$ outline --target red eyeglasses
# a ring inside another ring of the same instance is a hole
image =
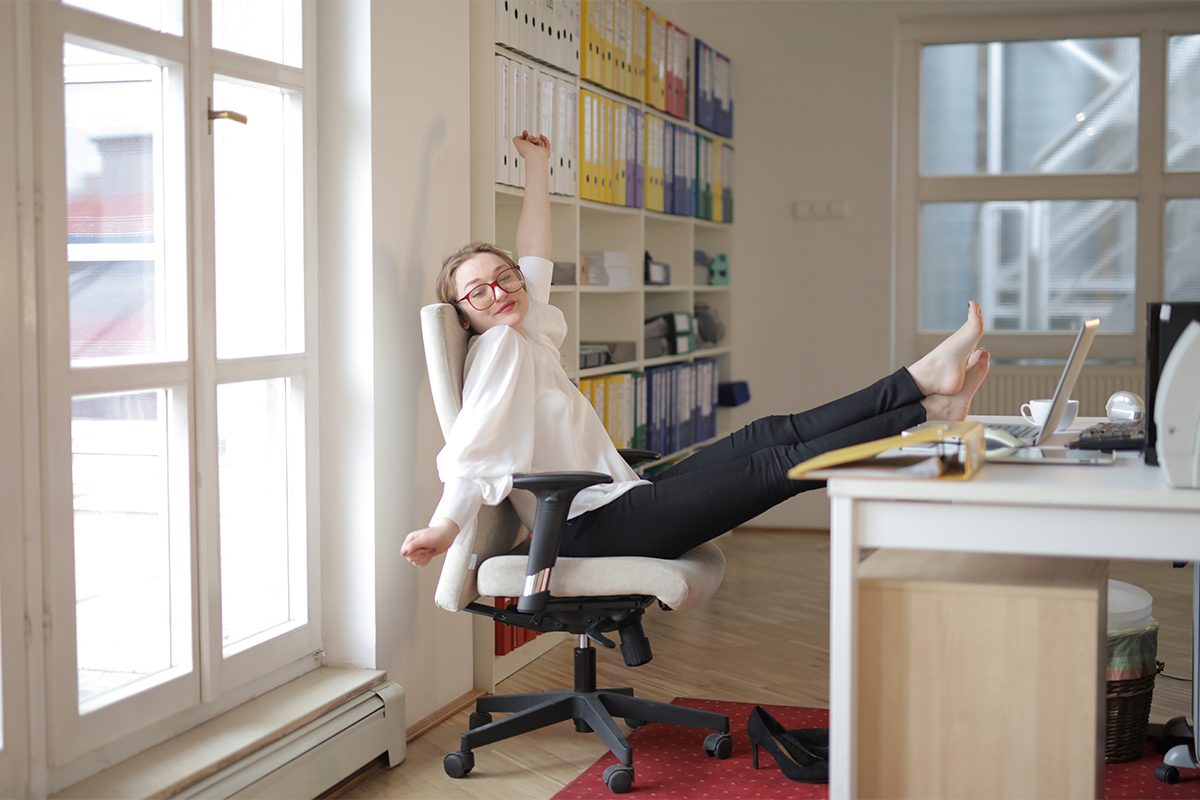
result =
[[[498,288],[508,294],[515,293],[525,285],[522,273],[515,267],[510,267],[499,274],[493,282],[480,284],[472,288],[468,294],[461,298],[457,302],[467,301],[476,310],[483,311],[493,305],[496,299],[495,289]]]

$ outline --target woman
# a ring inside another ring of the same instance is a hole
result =
[[[922,359],[858,392],[801,414],[763,418],[705,448],[649,480],[641,479],[621,458],[592,407],[561,369],[559,347],[568,332],[562,312],[548,303],[550,282],[549,140],[525,133],[513,140],[526,165],[525,197],[516,235],[519,264],[493,245],[473,244],[446,259],[438,279],[438,299],[454,305],[465,328],[475,333],[467,354],[462,410],[437,461],[445,492],[427,527],[408,534],[401,554],[418,567],[446,551],[483,504],[494,505],[508,497],[526,526],[532,527],[537,502],[528,492],[511,490],[513,474],[567,471],[594,471],[611,475],[614,482],[586,488],[573,499],[559,555],[577,557],[627,555],[673,558],[744,523],[799,492],[825,485],[820,481],[792,481],[785,475],[792,466],[820,453],[892,435],[928,419],[962,420],[989,367],[989,354],[976,346],[984,331],[979,305],[971,302],[965,324]]]

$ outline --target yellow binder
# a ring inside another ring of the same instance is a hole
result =
[[[629,0],[632,11],[633,21],[632,43],[633,47],[631,78],[632,96],[639,101],[644,102],[646,98],[646,28],[647,10],[644,5],[636,0]]]
[[[666,111],[666,19],[647,8],[647,85],[645,102],[652,107],[662,111]]]
[[[610,90],[614,87],[613,60],[615,44],[616,0],[603,0],[604,12],[604,18],[602,35],[603,45],[602,85]]]
[[[586,90],[580,90],[580,115],[579,120],[580,130],[579,137],[581,148],[579,156],[580,172],[580,180],[579,195],[581,199],[590,200],[594,199],[594,184],[593,133],[593,94]]]
[[[947,480],[968,480],[975,474],[983,463],[986,451],[983,425],[978,422],[956,422],[915,431],[910,435],[899,435],[827,452],[805,461],[789,470],[788,477],[794,480],[825,479],[833,477],[931,478]],[[898,454],[881,455],[902,447],[940,443],[946,447],[940,452],[908,455]]]

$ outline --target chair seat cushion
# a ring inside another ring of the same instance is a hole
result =
[[[674,610],[687,610],[707,600],[718,589],[724,574],[725,562],[721,549],[709,541],[674,559],[661,559],[642,557],[559,558],[551,576],[550,593],[557,597],[588,597],[626,595],[652,595]],[[481,595],[496,597],[520,596],[524,587],[527,558],[524,554],[490,557],[479,566],[477,580]]]

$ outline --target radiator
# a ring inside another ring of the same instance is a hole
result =
[[[993,364],[987,376],[971,404],[970,413],[982,415],[1020,415],[1020,405],[1031,399],[1052,397],[1063,369],[1062,365],[1044,365]],[[1105,405],[1112,393],[1121,390],[1133,391],[1144,397],[1145,367],[1136,365],[1085,365],[1071,397],[1080,401],[1079,416],[1106,416]]]
[[[382,754],[386,754],[388,766],[395,766],[406,757],[404,692],[396,683],[388,681],[330,711],[283,738],[246,756],[202,781],[172,796],[172,800],[180,798],[296,798],[318,796]]]

